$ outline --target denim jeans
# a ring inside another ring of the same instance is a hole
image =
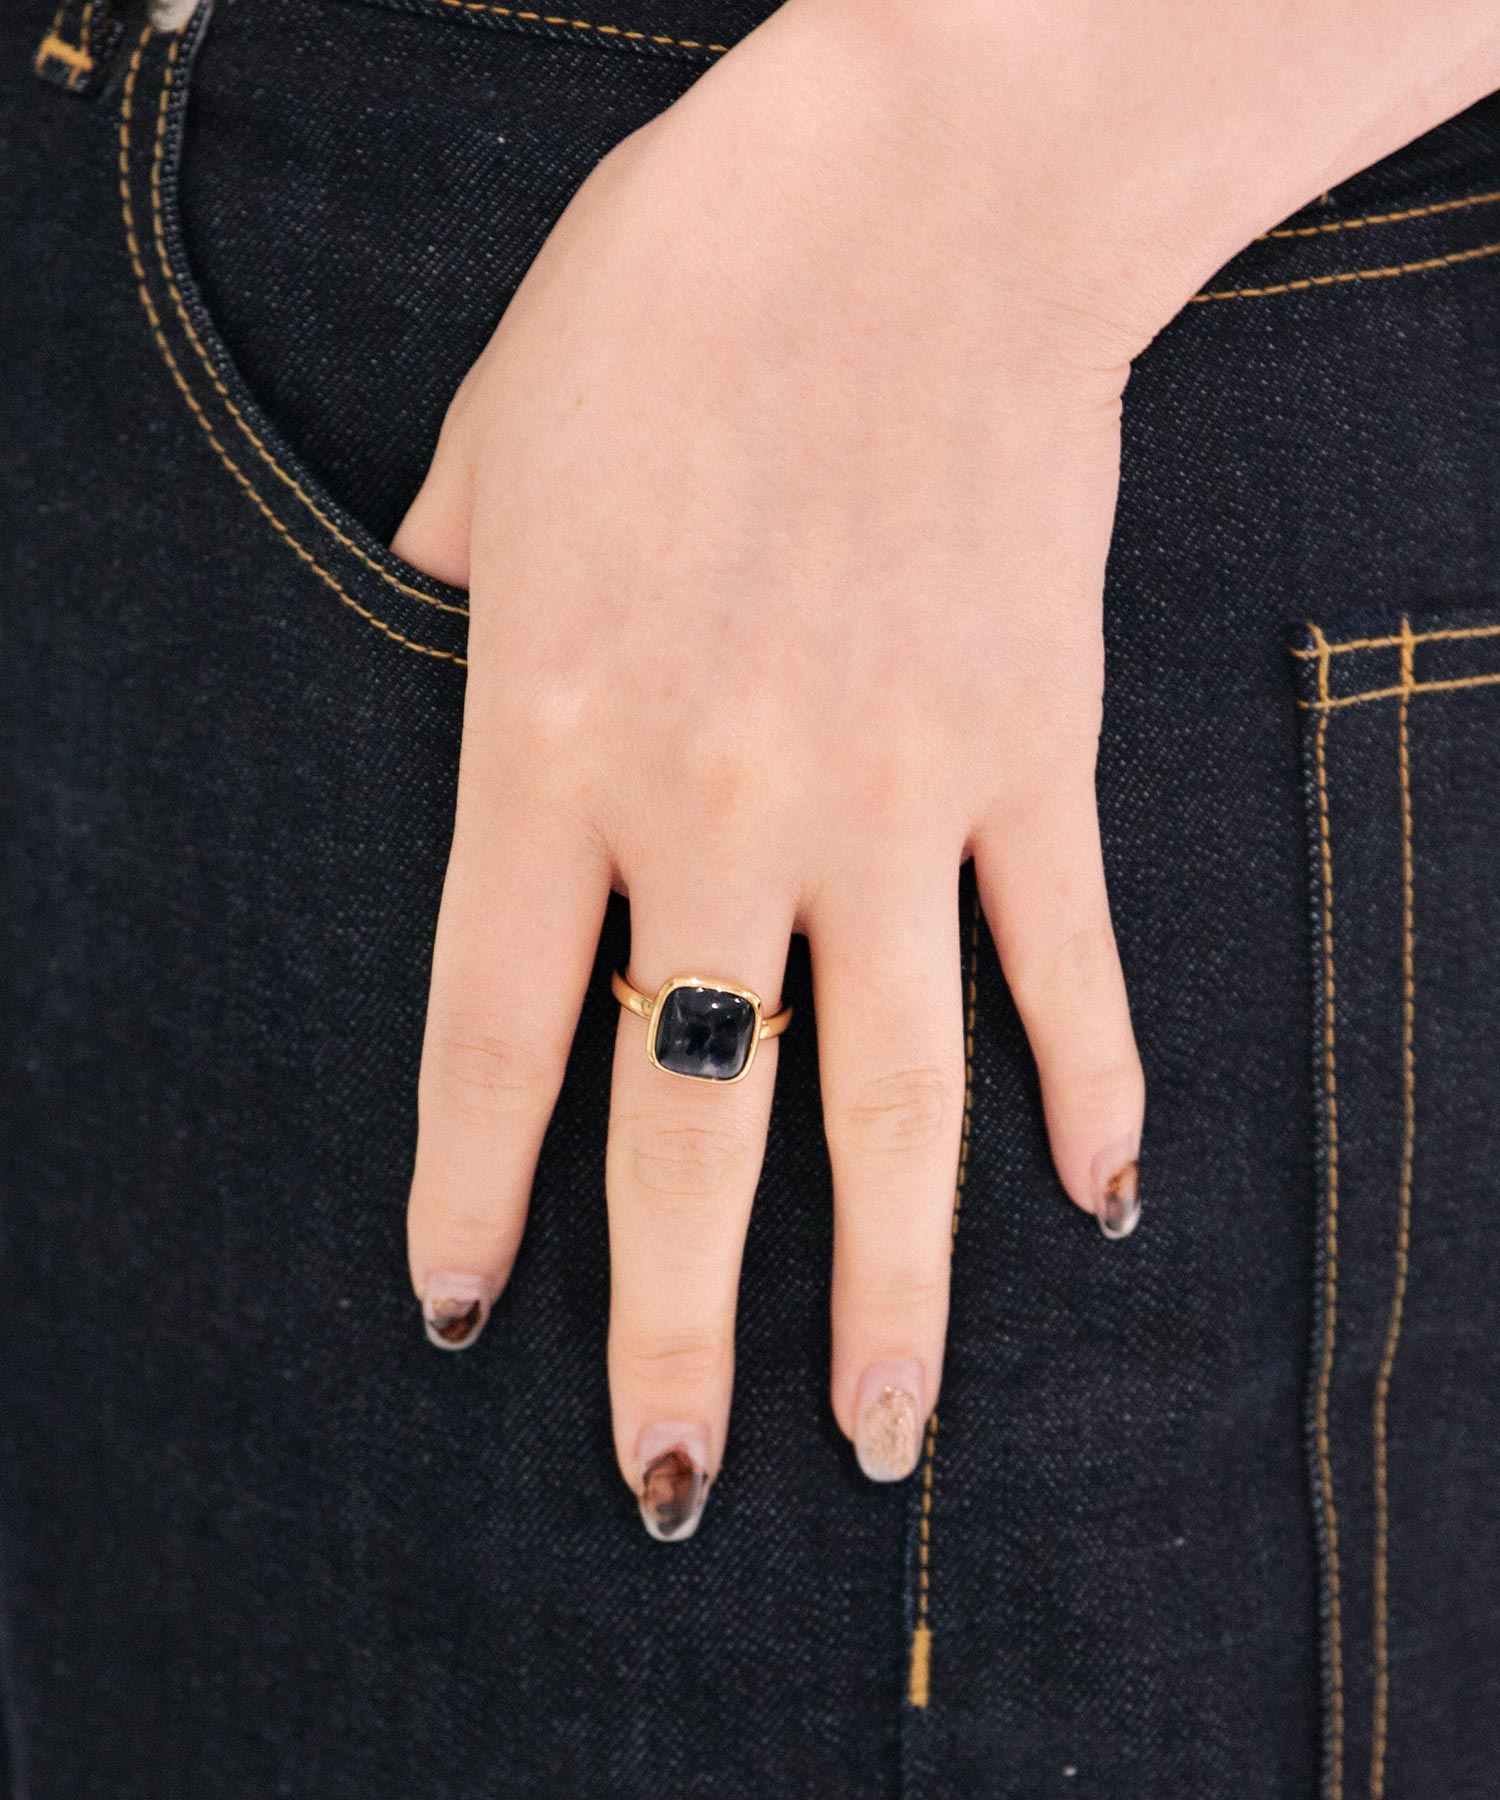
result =
[[[460,1358],[427,1347],[405,1277],[404,1210],[428,959],[452,813],[464,683],[465,601],[383,548],[422,476],[445,404],[570,194],[608,147],[669,104],[768,9],[762,0],[624,0],[600,22],[468,0],[219,0],[182,30],[149,26],[139,0],[11,0],[0,15],[0,498],[6,1031],[0,1197],[0,1696],[13,1800],[221,1797],[972,1800],[1492,1800],[1500,1773],[1500,95],[1426,136],[1246,248],[1137,360],[1126,395],[1123,483],[1106,593],[1108,675],[1099,787],[1110,887],[1149,1087],[1141,1230],[1113,1245],[1064,1200],[1050,1166],[1034,1072],[965,869],[967,1100],[947,1381],[916,1477],[884,1490],[861,1479],[826,1405],[831,1221],[805,942],[795,941],[770,1147],[746,1252],[729,1457],[701,1532],[681,1548],[650,1542],[612,1463],[604,1369],[607,1269],[602,1163],[626,909],[613,901],[514,1277],[481,1343]]]

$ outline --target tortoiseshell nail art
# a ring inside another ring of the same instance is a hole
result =
[[[1118,1169],[1106,1182],[1098,1215],[1099,1228],[1105,1237],[1114,1240],[1125,1238],[1136,1228],[1140,1217],[1138,1166],[1136,1160],[1131,1160]]]
[[[706,1431],[698,1424],[671,1422],[645,1427],[638,1442],[639,1483],[637,1492],[641,1516],[649,1535],[660,1541],[680,1541],[692,1535],[699,1523],[709,1485]]]
[[[861,1471],[872,1481],[889,1482],[904,1479],[916,1467],[921,1451],[923,1417],[920,1396],[923,1388],[922,1371],[915,1361],[884,1361],[871,1365],[862,1377],[856,1401],[855,1449]]]
[[[422,1303],[424,1328],[429,1341],[439,1349],[462,1350],[473,1343],[487,1322],[491,1300],[487,1288],[473,1277],[441,1274],[428,1277]]]

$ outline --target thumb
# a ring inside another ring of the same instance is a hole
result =
[[[474,486],[472,460],[453,425],[451,410],[422,484],[391,542],[390,549],[413,567],[453,587],[466,590],[470,584],[470,541]]]

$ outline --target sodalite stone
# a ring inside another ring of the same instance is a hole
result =
[[[657,1061],[665,1068],[684,1075],[717,1080],[730,1080],[744,1069],[750,1054],[756,1024],[754,1006],[742,997],[716,988],[678,987],[662,1003],[655,1024],[655,1053]]]

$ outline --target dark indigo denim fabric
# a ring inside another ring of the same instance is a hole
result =
[[[0,1200],[0,1695],[14,1800],[228,1797],[954,1800],[1490,1800],[1500,1775],[1500,326],[1500,96],[1367,172],[1244,252],[1138,361],[1126,399],[1123,486],[1107,596],[1109,678],[1099,786],[1112,892],[1149,1087],[1142,1229],[1108,1244],[1056,1187],[1028,1055],[963,872],[972,1049],[949,1370],[922,1472],[901,1489],[864,1483],[826,1408],[829,1205],[805,944],[796,943],[771,1144],[746,1256],[729,1461],[696,1539],[670,1549],[647,1539],[612,1464],[604,1373],[606,1093],[629,920],[614,903],[513,1282],[472,1353],[434,1354],[406,1288],[403,1215],[429,948],[449,830],[463,694],[464,603],[381,548],[421,478],[445,403],[571,191],[610,144],[668,104],[766,10],[762,0],[623,0],[597,21],[440,0],[219,0],[206,28],[150,33],[136,0],[11,0],[0,15],[0,511],[4,768],[4,1128]]]

